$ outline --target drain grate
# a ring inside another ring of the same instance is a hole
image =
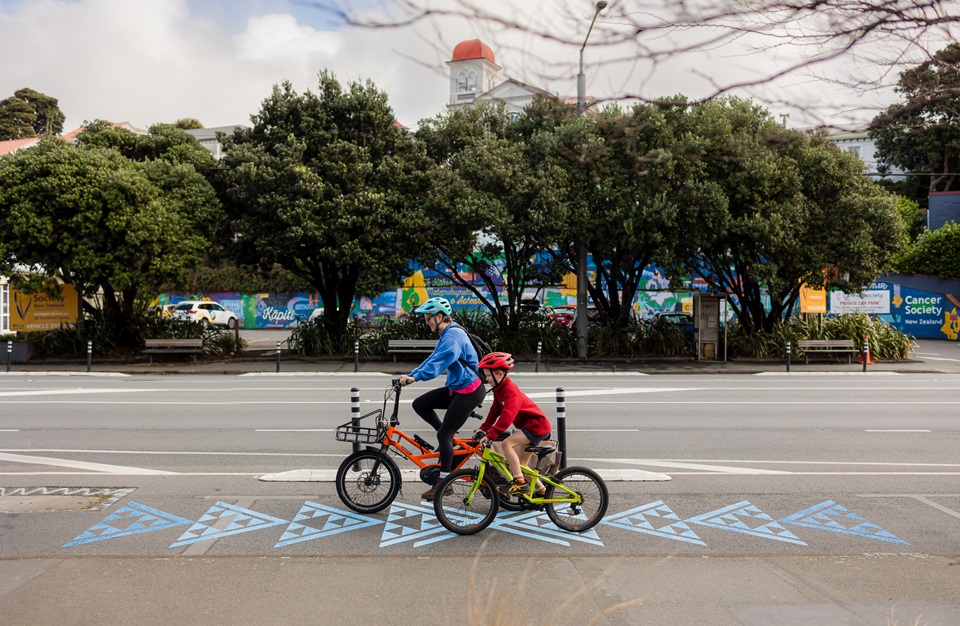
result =
[[[84,510],[100,511],[106,509],[117,501],[133,492],[136,488],[74,487],[0,487],[0,497],[33,496],[69,496],[98,498],[95,505]]]

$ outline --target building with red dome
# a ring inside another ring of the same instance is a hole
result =
[[[497,64],[493,49],[478,39],[474,39],[461,42],[455,46],[451,59],[447,64],[450,69],[450,96],[448,108],[470,106],[483,101],[499,101],[506,105],[511,114],[518,115],[537,96],[552,98],[558,97],[547,91],[501,75],[501,67]]]

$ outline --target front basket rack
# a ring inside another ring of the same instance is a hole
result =
[[[386,421],[383,417],[383,409],[379,409],[359,417],[337,427],[336,432],[336,438],[338,441],[362,443],[377,443],[383,440],[386,435],[387,427]],[[375,416],[376,427],[362,426],[359,425],[361,421],[372,416]]]

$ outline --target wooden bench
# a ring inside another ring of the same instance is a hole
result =
[[[804,352],[805,364],[809,364],[809,355],[812,353],[833,353],[846,354],[849,365],[853,354],[859,353],[854,344],[854,340],[844,339],[836,340],[798,340],[798,347]]]
[[[153,354],[191,354],[195,363],[196,361],[196,355],[203,351],[203,343],[202,339],[146,339],[143,353],[150,354],[150,363],[153,364]]]
[[[396,354],[401,353],[429,353],[433,351],[437,344],[437,340],[428,340],[417,339],[413,340],[388,340],[388,348],[387,353],[394,355],[394,362],[396,362]]]

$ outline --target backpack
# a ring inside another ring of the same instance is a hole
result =
[[[491,346],[484,340],[478,336],[469,332],[464,327],[457,325],[467,336],[478,356],[478,362],[486,355],[493,351]],[[459,358],[460,363],[469,369],[482,381],[484,380],[478,369],[462,358]]]

